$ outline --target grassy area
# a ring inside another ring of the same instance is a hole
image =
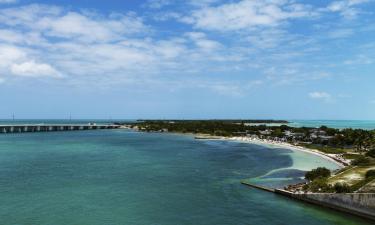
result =
[[[328,154],[339,154],[346,153],[351,150],[348,149],[345,149],[332,147],[326,146],[322,146],[311,144],[300,144],[300,146],[312,149],[315,149]]]
[[[352,190],[356,191],[364,187],[370,183],[375,180],[373,177],[371,178],[365,179],[358,182],[351,187],[352,189]]]
[[[375,191],[375,179],[371,180],[373,181],[368,182],[361,188],[360,192],[365,193],[374,193]]]
[[[328,184],[334,185],[336,183],[346,183],[356,189],[360,188],[360,187],[369,182],[370,181],[365,181],[365,175],[367,171],[371,169],[375,169],[375,165],[371,165],[373,166],[357,166],[349,168],[340,173],[337,174],[328,179]]]
[[[334,172],[336,173],[333,175],[337,175],[343,172],[352,168],[354,167],[352,166],[349,166],[342,168]]]
[[[352,160],[357,159],[362,156],[361,155],[361,154],[346,153],[342,155],[344,156],[343,157],[346,159]]]

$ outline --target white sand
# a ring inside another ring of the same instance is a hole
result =
[[[343,162],[348,163],[349,165],[350,161],[344,159],[338,154],[328,154],[321,152],[317,150],[305,148],[300,146],[296,146],[288,143],[276,141],[266,140],[257,138],[247,137],[223,137],[220,139],[225,140],[227,140],[243,142],[256,144],[261,145],[266,145],[269,147],[271,146],[280,148],[289,149],[295,151],[299,151],[307,153],[316,155],[335,163],[336,164],[342,168],[346,166],[341,162]]]

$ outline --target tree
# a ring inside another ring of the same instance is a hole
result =
[[[375,170],[369,170],[367,171],[365,177],[366,175],[366,179],[371,178],[375,178]]]
[[[366,156],[370,157],[375,158],[375,148],[374,148],[370,150],[366,153]]]
[[[351,164],[354,165],[358,166],[359,165],[366,165],[370,163],[370,159],[364,156],[361,156],[357,158],[358,159],[353,160]]]
[[[305,174],[305,179],[310,180],[308,181],[313,181],[318,178],[326,178],[330,177],[331,173],[332,172],[328,169],[324,167],[319,167],[310,171]]]
[[[276,128],[274,131],[273,129],[272,136],[277,137],[283,137],[283,133],[281,129],[280,128]]]
[[[336,193],[350,193],[351,191],[351,190],[350,186],[346,183],[339,183],[341,182],[337,183],[334,186],[334,190],[335,188]]]
[[[333,192],[335,191],[332,186],[332,185],[327,184],[327,182],[325,178],[318,178],[313,181],[305,186],[304,185],[304,190],[308,190],[314,192],[323,192],[327,193],[329,192]]]

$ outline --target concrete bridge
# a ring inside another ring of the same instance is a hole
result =
[[[120,128],[120,126],[111,124],[112,125],[107,125],[85,124],[23,124],[17,124],[13,125],[0,125],[0,133],[13,133],[34,132],[42,132],[63,131],[70,131],[89,130],[110,129],[116,129]]]

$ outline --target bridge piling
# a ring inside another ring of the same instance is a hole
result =
[[[0,125],[0,133],[15,133],[36,132],[42,132],[63,131],[72,131],[89,130],[110,129],[117,129],[121,127],[118,125],[93,125],[71,124],[50,124],[46,125],[42,124],[26,124],[24,125],[18,124],[16,125]]]

